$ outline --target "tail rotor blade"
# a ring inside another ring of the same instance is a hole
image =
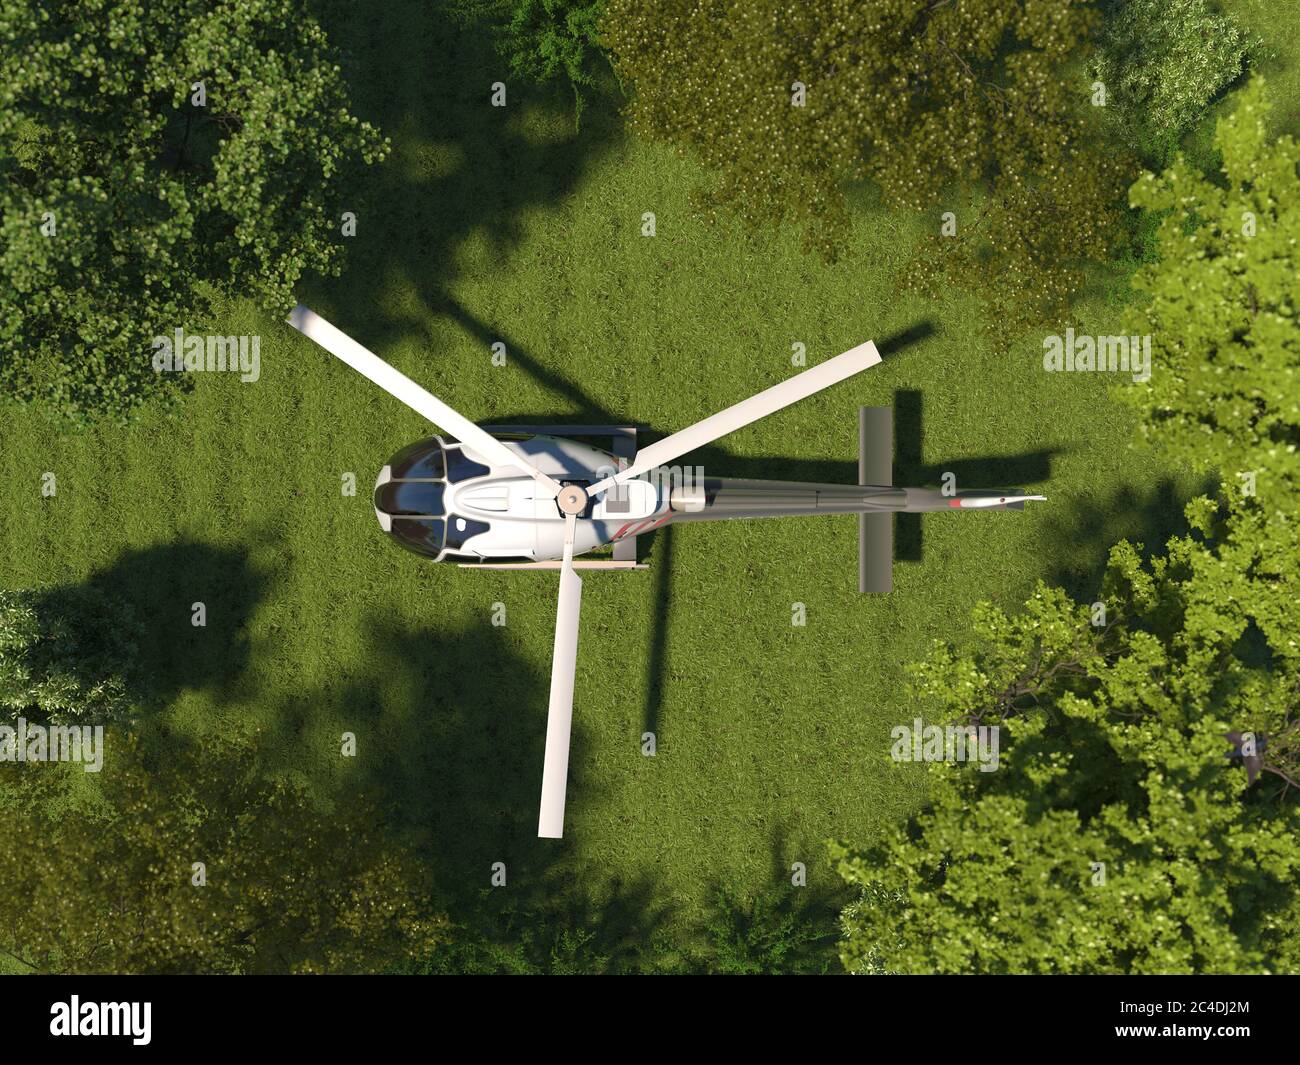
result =
[[[552,667],[538,833],[539,838],[562,838],[565,804],[577,652],[582,582],[572,564],[576,515],[567,515],[566,520],[565,547],[560,579]]]

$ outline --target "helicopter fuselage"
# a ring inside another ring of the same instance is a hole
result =
[[[379,525],[403,547],[430,559],[460,563],[526,563],[561,559],[564,551],[564,518],[556,499],[520,468],[491,465],[469,446],[437,435],[405,447],[382,468],[375,484],[374,503]],[[673,522],[768,517],[1022,507],[1021,497],[1010,490],[945,493],[934,489],[713,478],[696,467],[663,467],[622,483],[588,501],[574,528],[575,556]],[[601,448],[562,436],[500,436],[507,448],[560,483],[589,487],[620,469],[620,460]]]

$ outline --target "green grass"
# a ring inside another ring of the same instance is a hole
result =
[[[899,483],[933,483],[948,469],[966,486],[1033,486],[1049,500],[1022,513],[937,514],[904,526],[892,597],[856,595],[856,521],[845,517],[683,526],[647,545],[650,571],[585,575],[566,840],[535,839],[556,579],[553,574],[472,572],[424,563],[389,544],[375,523],[366,488],[389,455],[428,430],[418,418],[285,326],[243,304],[227,307],[218,331],[262,335],[262,378],[254,384],[202,376],[176,420],[151,412],[133,427],[64,435],[30,410],[0,413],[0,581],[11,587],[94,580],[134,603],[147,625],[148,717],[189,737],[247,724],[261,727],[268,767],[307,779],[325,802],[364,792],[394,803],[393,830],[426,858],[439,899],[460,917],[488,885],[491,862],[506,861],[514,897],[560,910],[620,945],[658,935],[680,944],[699,926],[719,884],[750,892],[787,886],[792,862],[808,864],[810,897],[834,902],[840,887],[824,856],[829,836],[865,841],[918,808],[925,795],[922,769],[888,763],[888,729],[914,716],[902,669],[936,638],[961,639],[969,609],[982,598],[1013,606],[1043,577],[1089,596],[1108,546],[1123,534],[1158,542],[1175,529],[1190,482],[1130,445],[1131,421],[1107,399],[1105,375],[1050,375],[1041,370],[1042,333],[991,340],[979,333],[979,309],[956,292],[934,303],[895,293],[893,277],[928,219],[895,217],[864,205],[849,253],[834,267],[805,256],[794,233],[754,239],[700,224],[686,202],[699,175],[687,160],[620,135],[609,112],[589,111],[577,136],[563,97],[513,87],[507,111],[486,106],[494,62],[422,5],[402,4],[325,21],[346,55],[359,110],[391,134],[395,150],[354,206],[360,222],[343,278],[304,290],[318,311],[477,421],[630,419],[664,434],[789,376],[791,342],[804,341],[811,363],[929,321],[936,331],[858,379],[724,439],[701,459],[710,474],[851,481],[856,473],[856,406],[894,402],[912,444],[899,457]],[[1119,333],[1118,310],[1097,299],[1071,322],[1080,332]],[[359,757],[338,756],[343,731],[358,735]],[[492,367],[488,345],[506,342],[508,366]],[[42,472],[58,474],[58,496],[41,498]],[[656,212],[658,237],[640,236],[642,212]],[[207,628],[189,625],[193,602],[207,604]],[[645,730],[657,732],[658,757],[640,755]],[[342,472],[356,472],[358,496],[340,494]],[[792,603],[807,604],[807,627],[791,627]],[[489,624],[495,602],[506,603],[507,625]]]
[[[1274,106],[1273,127],[1279,132],[1300,134],[1300,57],[1297,53],[1296,30],[1300,23],[1300,0],[1223,0],[1223,10],[1238,21],[1246,31],[1262,44],[1253,59],[1251,69],[1267,77]]]

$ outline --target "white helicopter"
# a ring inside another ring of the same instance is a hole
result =
[[[859,591],[888,592],[892,586],[892,513],[962,509],[1017,509],[1044,496],[985,490],[956,492],[892,487],[892,414],[889,408],[860,408],[860,485],[844,485],[696,477],[670,464],[734,431],[880,363],[881,357],[870,340],[638,451],[630,458],[552,433],[528,431],[496,435],[469,420],[301,304],[291,314],[288,323],[446,433],[413,444],[394,455],[378,474],[373,501],[379,525],[406,549],[435,560],[502,568],[559,568],[560,574],[538,832],[539,837],[561,838],[563,827],[582,583],[577,568],[607,568],[621,563],[574,558],[671,522],[803,515],[858,514],[860,526]]]

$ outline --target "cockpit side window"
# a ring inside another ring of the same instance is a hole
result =
[[[442,519],[425,519],[393,518],[391,531],[395,540],[403,547],[415,553],[428,557],[435,557],[442,551],[445,527]]]
[[[490,468],[474,461],[465,456],[460,448],[448,448],[445,452],[447,479],[451,483],[458,483],[475,477],[484,476],[490,472]]]

